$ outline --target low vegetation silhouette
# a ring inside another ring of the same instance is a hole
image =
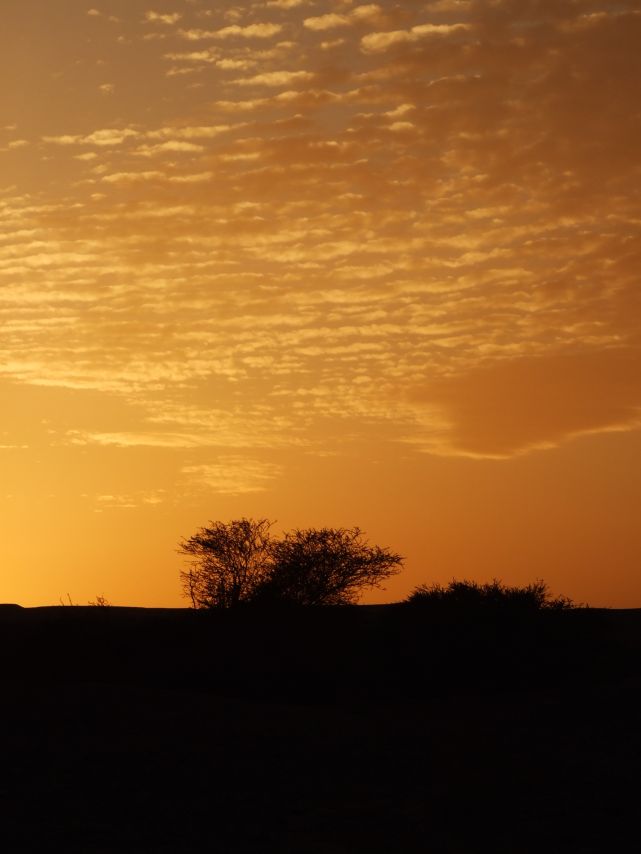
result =
[[[508,586],[499,580],[495,579],[488,583],[480,583],[469,580],[453,580],[446,586],[438,584],[423,584],[416,587],[406,600],[407,604],[428,609],[483,610],[537,611],[544,610],[564,610],[577,606],[570,598],[563,596],[552,597],[546,583],[541,579],[524,586]]]
[[[370,545],[359,528],[326,528],[296,529],[277,538],[271,534],[272,522],[266,519],[241,518],[227,523],[216,521],[180,543],[179,551],[190,559],[190,567],[180,573],[184,595],[190,599],[193,607],[198,609],[233,608],[243,604],[266,605],[342,605],[355,604],[365,588],[380,587],[385,580],[400,571],[404,558],[388,549]]]
[[[553,597],[542,580],[523,586],[462,580],[416,587],[405,602],[351,608],[363,591],[400,572],[402,557],[368,542],[358,528],[299,529],[276,535],[270,520],[244,518],[210,524],[182,542],[184,591],[194,607],[146,608],[111,606],[102,592],[84,606],[68,594],[59,605],[32,608],[0,604],[0,664],[3,680],[4,849],[11,852],[61,850],[91,854],[127,851],[191,854],[210,850],[248,854],[351,851],[355,854],[413,854],[431,849],[447,854],[493,849],[494,854],[573,853],[627,850],[613,834],[627,802],[633,822],[638,816],[639,704],[641,700],[641,613],[575,607],[567,597]],[[601,817],[605,830],[595,843],[595,816]]]

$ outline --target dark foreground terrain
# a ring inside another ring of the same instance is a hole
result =
[[[618,852],[637,847],[641,761],[641,612],[582,610],[528,615],[435,615],[401,606],[207,614],[178,610],[64,607],[28,609],[0,605],[2,686],[0,846],[7,852],[263,852],[313,854],[398,854],[405,852],[521,854],[559,852]]]

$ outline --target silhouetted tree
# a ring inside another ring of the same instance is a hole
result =
[[[251,599],[257,587],[268,577],[271,566],[271,543],[270,530],[272,523],[266,519],[257,520],[242,518],[228,523],[211,522],[209,527],[200,528],[196,534],[180,543],[179,551],[192,559],[190,569],[180,572],[184,593],[190,598],[194,608],[229,608]]]
[[[428,585],[423,584],[416,587],[406,600],[408,604],[427,607],[452,607],[460,609],[471,609],[486,608],[519,610],[560,610],[574,607],[572,600],[563,596],[551,597],[546,582],[539,580],[522,587],[505,585],[495,578],[492,582],[480,584],[474,581],[464,580],[453,580],[446,587],[439,584]]]
[[[180,551],[192,559],[190,569],[181,572],[182,587],[195,608],[231,608],[243,603],[262,605],[282,603],[297,605],[342,605],[356,602],[364,588],[378,586],[386,579],[400,571],[403,558],[387,549],[369,545],[359,528],[347,529],[328,528],[296,530],[276,539],[270,536],[271,522],[265,519],[257,520],[243,518],[229,523],[214,522],[180,543]]]
[[[327,528],[296,530],[286,534],[283,538],[272,543],[272,566],[268,578],[256,589],[256,600],[261,601],[272,601],[300,605],[341,605],[355,603],[365,587],[380,587],[383,581],[400,571],[402,558],[388,549],[369,545],[358,527],[350,529]]]

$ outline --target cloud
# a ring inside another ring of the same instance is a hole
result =
[[[416,126],[412,122],[404,121],[399,121],[389,124],[389,130],[393,132],[402,132],[414,130]]]
[[[164,127],[154,130],[150,130],[145,133],[145,138],[150,139],[184,139],[188,140],[195,139],[211,139],[223,134],[243,127],[243,123],[238,123],[234,125],[225,124],[208,126]]]
[[[108,184],[129,184],[140,181],[149,181],[160,180],[165,177],[165,173],[149,170],[139,172],[115,172],[101,176],[100,180]]]
[[[98,494],[93,497],[97,505],[94,512],[100,512],[107,510],[137,509],[144,506],[151,507],[160,505],[165,502],[167,497],[165,489],[151,490],[143,490],[127,494]]]
[[[367,53],[382,52],[401,44],[414,43],[429,37],[445,37],[472,29],[472,25],[465,23],[443,24],[432,24],[428,23],[415,26],[408,30],[401,30],[386,32],[378,32],[365,35],[361,40],[361,48]]]
[[[483,457],[509,457],[537,449],[555,447],[579,435],[641,428],[641,349],[627,347],[580,353],[554,353],[547,355],[502,360],[453,377],[430,383],[413,393],[413,398],[439,410],[449,427],[443,440],[446,452]]]
[[[315,0],[268,0],[265,6],[270,7],[284,9],[290,9],[299,7],[303,5],[309,5]]]
[[[381,7],[376,4],[359,5],[346,14],[328,13],[318,16],[306,18],[303,23],[306,28],[316,31],[323,31],[340,27],[345,27],[361,21],[366,21],[370,19],[378,17],[382,11]]]
[[[153,146],[147,145],[138,147],[133,153],[145,156],[165,152],[196,152],[204,149],[190,140],[212,139],[229,132],[242,128],[244,123],[224,124],[208,126],[162,127],[144,131],[131,128],[115,129],[101,129],[86,135],[64,135],[53,137],[43,137],[44,142],[60,146],[93,146],[99,148],[115,148],[126,142],[134,142],[139,143],[144,140],[162,140],[163,142]],[[91,154],[87,153],[83,159],[91,159]]]
[[[152,145],[145,145],[134,149],[132,153],[137,156],[148,157],[152,157],[159,154],[174,153],[187,154],[203,152],[205,146],[184,140],[175,139]]]
[[[309,81],[313,79],[315,75],[310,72],[302,70],[294,71],[283,71],[276,71],[266,72],[247,78],[242,78],[234,81],[237,85],[246,86],[258,86],[275,87],[291,85],[292,83]]]
[[[565,20],[560,23],[560,29],[564,31],[569,32],[609,25],[629,18],[631,24],[635,18],[641,17],[641,10],[611,9],[579,14],[577,17]]]
[[[472,5],[472,0],[433,0],[425,6],[425,11],[435,13],[449,13],[453,12],[458,13],[471,11]]]
[[[141,432],[85,433],[78,431],[72,431],[68,434],[71,443],[80,445],[93,444],[104,446],[113,446],[123,448],[142,447],[175,449],[196,448],[209,445],[207,441],[196,435],[181,434],[168,432]]]
[[[101,176],[101,181],[107,183],[116,184],[140,182],[164,178],[164,173],[157,171],[136,171],[134,172],[121,172],[108,174]]]
[[[205,182],[211,180],[215,174],[210,171],[205,172],[180,175],[172,175],[168,177],[169,183],[180,184],[195,184]]]
[[[109,22],[114,23],[122,23],[122,19],[116,16],[112,15],[106,15],[102,12],[94,8],[92,8],[87,11],[87,16],[94,18],[101,18]]]
[[[218,60],[219,56],[217,52],[209,50],[200,50],[202,51],[179,52],[172,52],[164,55],[166,59],[178,62],[209,63],[214,63]]]
[[[229,59],[221,59],[216,62],[217,67],[224,70],[248,70],[256,65],[258,61],[247,58],[245,59]]]
[[[188,476],[190,480],[209,491],[220,494],[237,495],[266,491],[273,480],[279,477],[282,473],[282,467],[276,464],[235,455],[221,457],[217,462],[201,465],[190,465],[182,468],[182,473]]]
[[[349,18],[349,26],[292,43],[252,41],[244,24],[249,7],[221,11],[189,4],[193,19],[234,23],[195,31],[207,44],[167,40],[185,38],[162,24],[148,28],[168,37],[118,59],[130,74],[134,89],[156,79],[163,60],[198,70],[190,80],[166,79],[147,109],[137,109],[120,83],[114,98],[93,98],[91,111],[79,108],[104,77],[77,77],[65,103],[78,94],[78,111],[56,114],[55,122],[42,106],[39,130],[15,127],[18,117],[7,115],[2,157],[14,136],[35,137],[20,153],[20,169],[9,163],[0,202],[0,343],[1,372],[19,385],[95,391],[145,403],[146,423],[94,429],[103,445],[166,448],[201,465],[203,448],[255,449],[316,437],[326,446],[337,437],[396,438],[407,435],[439,453],[509,457],[533,448],[567,442],[573,435],[634,425],[634,399],[624,358],[611,355],[641,340],[641,221],[635,188],[640,145],[637,17],[619,14],[579,21],[577,4],[504,2],[385,5],[385,17],[359,11],[370,31],[363,50],[356,9],[349,3],[269,7],[292,34],[313,11]],[[580,377],[590,369],[595,377],[596,402],[590,410]],[[559,378],[555,398],[540,375]],[[506,417],[512,398],[526,414]],[[520,389],[531,386],[539,402],[536,408]],[[30,179],[46,168],[47,182],[36,186]],[[176,422],[149,422],[170,410]],[[580,417],[568,407],[573,387]],[[611,379],[598,379],[598,361]]]
[[[325,51],[331,50],[339,47],[345,44],[345,39],[342,38],[332,39],[333,40],[324,41],[320,43],[320,48]]]
[[[336,104],[350,100],[350,93],[343,93],[339,94],[328,90],[309,89],[301,90],[288,90],[269,97],[240,100],[216,101],[216,107],[227,112],[251,112],[263,108],[273,108],[290,110],[294,107],[306,110],[330,104]]]
[[[185,39],[191,41],[195,41],[211,39],[226,39],[236,37],[247,39],[268,39],[281,32],[283,28],[282,25],[270,22],[261,22],[247,25],[243,27],[235,24],[216,30],[189,29],[180,31],[180,35]]]
[[[140,132],[130,128],[118,129],[112,129],[111,128],[97,130],[87,135],[78,135],[44,136],[43,141],[59,145],[75,145],[79,144],[88,145],[93,145],[101,147],[111,147],[121,145],[125,140],[134,138],[140,136]]]
[[[182,13],[160,13],[153,11],[147,11],[145,14],[145,21],[149,23],[159,23],[165,25],[172,25],[178,22],[182,17]]]
[[[322,31],[339,27],[348,26],[350,23],[350,19],[347,15],[343,15],[335,13],[328,13],[321,16],[306,18],[303,23],[305,27],[312,30]]]

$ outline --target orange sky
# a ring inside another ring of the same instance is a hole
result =
[[[177,541],[210,520],[267,515],[281,528],[360,525],[373,541],[407,555],[405,572],[366,601],[401,599],[416,583],[466,577],[520,583],[543,577],[554,591],[596,605],[641,606],[641,203],[641,11],[637,0],[449,0],[360,4],[347,0],[172,0],[2,0],[0,113],[0,601],[53,605],[68,594],[81,604],[103,593],[113,604],[181,605]]]

